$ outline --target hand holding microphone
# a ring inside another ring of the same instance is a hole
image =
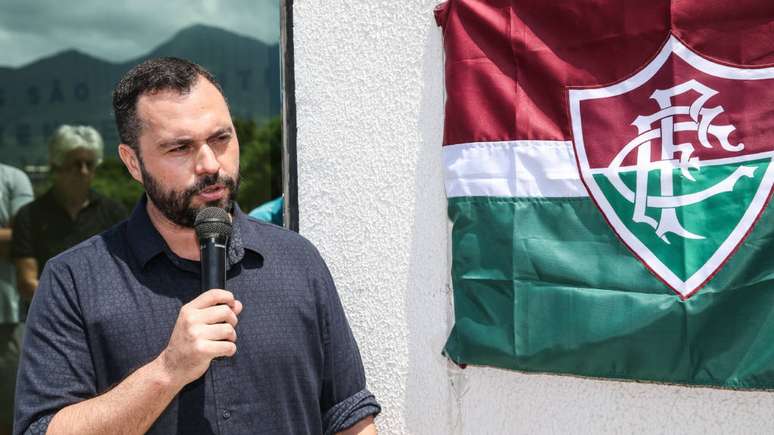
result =
[[[173,382],[185,385],[201,377],[206,371],[214,358],[233,356],[236,351],[236,333],[235,328],[238,321],[237,317],[242,310],[242,304],[234,298],[233,293],[220,289],[211,289],[182,307],[166,349],[161,353],[161,359]]]
[[[236,331],[237,317],[242,310],[242,305],[231,292],[225,290],[226,246],[231,233],[231,225],[230,216],[222,208],[209,207],[200,211],[194,224],[201,251],[201,282],[203,293],[181,309],[168,345],[159,358],[174,381],[185,385],[201,377],[205,372],[213,358],[233,356],[236,351]]]

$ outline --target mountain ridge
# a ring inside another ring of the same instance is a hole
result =
[[[112,113],[111,98],[112,90],[119,78],[133,65],[151,57],[168,56],[184,57],[200,64],[218,77],[232,110],[232,116],[262,122],[278,114],[280,109],[279,47],[221,28],[198,24],[180,30],[171,37],[153,47],[144,54],[124,62],[112,62],[96,57],[77,49],[67,49],[41,58],[19,67],[0,67],[0,154],[3,162],[18,166],[46,163],[46,138],[62,123],[92,124],[103,134],[106,155],[114,155],[117,138]]]
[[[10,71],[21,70],[55,57],[72,53],[106,63],[118,65],[123,65],[136,63],[137,59],[142,59],[149,53],[157,51],[159,47],[167,44],[179,38],[189,37],[187,35],[208,32],[212,32],[217,34],[240,38],[256,43],[268,46],[275,46],[279,43],[269,43],[246,35],[221,28],[201,23],[197,23],[181,29],[176,32],[170,37],[157,45],[146,54],[132,57],[124,61],[115,61],[111,60],[79,50],[77,47],[71,47],[46,55],[40,57],[18,66],[0,65],[0,72],[5,71]]]

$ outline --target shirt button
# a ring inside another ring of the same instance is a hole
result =
[[[228,419],[232,416],[231,415],[230,411],[226,410],[224,410],[222,414],[223,419]]]

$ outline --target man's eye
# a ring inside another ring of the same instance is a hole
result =
[[[226,134],[223,135],[219,136],[216,138],[217,142],[224,143],[229,141],[232,135]]]
[[[190,146],[186,145],[181,145],[170,149],[169,153],[182,153],[188,150]]]

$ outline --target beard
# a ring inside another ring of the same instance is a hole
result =
[[[167,191],[163,189],[157,179],[148,173],[140,160],[140,167],[143,178],[144,187],[150,201],[172,222],[182,227],[193,228],[196,216],[200,210],[206,207],[218,207],[230,212],[239,187],[240,178],[237,172],[236,179],[228,176],[213,174],[199,178],[192,186],[182,191],[171,190]],[[218,200],[207,202],[198,207],[192,206],[193,197],[208,187],[221,184],[229,191],[229,195]]]

